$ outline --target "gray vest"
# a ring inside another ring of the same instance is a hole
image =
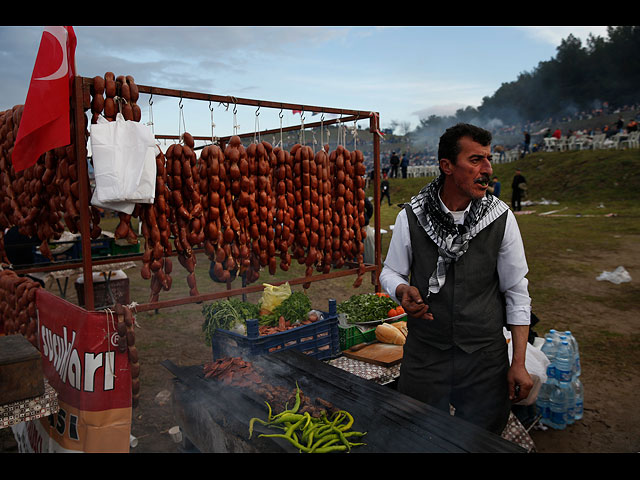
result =
[[[437,294],[432,294],[427,302],[434,317],[432,321],[407,316],[408,331],[421,341],[440,349],[446,349],[454,345],[469,353],[488,346],[505,342],[502,329],[506,322],[504,295],[500,292],[497,268],[498,252],[502,241],[508,212],[505,212],[470,241],[467,252],[455,262],[449,265],[445,283]],[[406,206],[413,256],[411,267],[410,284],[418,288],[423,298],[427,299],[429,279],[436,266],[438,255],[437,247],[418,223],[415,215],[410,206]]]

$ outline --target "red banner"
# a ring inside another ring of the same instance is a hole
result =
[[[89,312],[42,289],[38,289],[36,300],[38,315],[40,349],[43,360],[43,371],[48,381],[57,393],[60,411],[50,419],[41,419],[39,425],[29,427],[29,438],[36,438],[44,451],[113,452],[128,452],[131,421],[131,377],[127,353],[122,353],[118,350],[117,317],[107,312]]]

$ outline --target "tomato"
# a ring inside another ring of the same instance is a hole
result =
[[[397,310],[394,308],[393,308],[388,311],[388,317],[394,317],[398,315]]]
[[[399,306],[395,308],[397,315],[401,315],[405,313],[405,311],[403,307],[401,306]]]

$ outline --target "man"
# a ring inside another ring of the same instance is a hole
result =
[[[402,157],[401,163],[400,166],[401,166],[402,178],[405,179],[407,178],[407,174],[409,163],[409,159],[407,153],[405,152]]]
[[[512,183],[512,200],[511,204],[514,211],[521,211],[521,201],[524,194],[524,190],[523,187],[526,187],[526,180],[519,169],[516,169],[514,177]]]
[[[397,178],[398,174],[398,168],[400,161],[400,160],[398,156],[395,151],[392,151],[392,153],[390,159],[391,170],[390,177],[393,178]]]
[[[528,270],[522,241],[514,215],[504,202],[486,193],[492,171],[490,149],[491,133],[467,123],[448,128],[441,138],[438,155],[441,175],[422,189],[398,215],[380,279],[381,285],[407,311],[408,331],[398,385],[399,391],[447,412],[453,405],[456,415],[497,434],[502,433],[508,419],[512,403],[527,397],[533,383],[524,365],[531,313],[526,274]],[[513,350],[511,367],[503,329],[506,323],[511,331]]]
[[[381,182],[381,189],[380,204],[382,204],[383,197],[387,197],[388,205],[391,206],[390,193],[390,186],[386,173],[383,173],[383,179]]]
[[[523,156],[529,153],[530,153],[530,147],[531,137],[529,133],[525,131],[524,134],[523,154]]]
[[[488,190],[489,192],[490,193],[496,197],[500,197],[501,188],[501,184],[497,176],[494,176]]]

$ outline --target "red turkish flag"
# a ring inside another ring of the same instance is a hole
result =
[[[37,56],[12,155],[13,169],[18,172],[34,165],[42,154],[52,149],[70,144],[70,125],[69,118],[71,85],[76,73],[75,60],[76,37],[72,26],[50,26],[44,28]]]

